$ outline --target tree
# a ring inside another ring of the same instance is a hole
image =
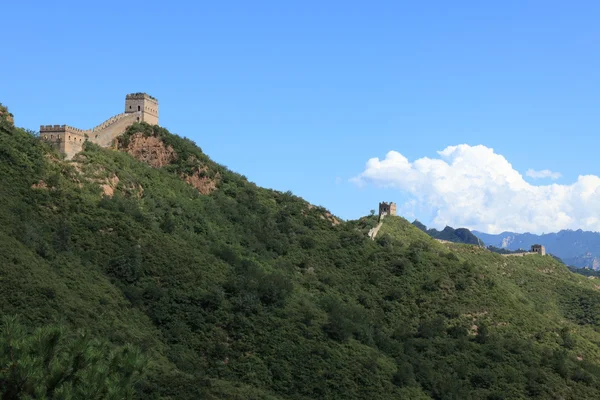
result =
[[[48,326],[37,329],[30,335],[19,322],[17,317],[4,316],[0,328],[0,399],[5,400],[30,399],[99,399],[133,399],[135,395],[134,387],[142,378],[145,361],[138,349],[128,345],[112,349],[107,343],[92,339],[88,334],[82,331],[70,333],[64,328],[56,326]]]

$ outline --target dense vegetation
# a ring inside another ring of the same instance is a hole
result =
[[[139,350],[130,345],[114,348],[108,343],[93,339],[84,331],[73,333],[55,326],[39,328],[28,334],[16,318],[4,316],[0,333],[0,364],[2,368],[0,376],[0,391],[3,400],[30,399],[84,399],[88,400],[117,399],[135,399],[134,386],[141,378],[144,362]]]
[[[59,324],[67,339],[83,328],[95,346],[107,346],[106,354],[131,354],[135,368],[98,374],[99,389],[130,387],[143,399],[517,399],[587,399],[600,398],[600,334],[600,294],[592,281],[573,273],[549,256],[503,257],[476,246],[438,243],[400,217],[386,218],[375,241],[367,239],[366,232],[378,222],[374,216],[338,224],[323,207],[314,207],[290,193],[263,189],[212,161],[190,141],[175,136],[160,128],[136,123],[123,140],[135,140],[138,135],[157,136],[178,155],[168,166],[154,169],[125,153],[90,145],[72,162],[64,161],[35,136],[0,119],[0,294],[0,312],[21,319],[20,341],[35,350],[31,337],[47,337]],[[180,178],[201,166],[204,177],[216,180],[216,190],[204,196]],[[58,360],[70,360],[74,353],[70,339],[58,347]],[[11,382],[5,353],[0,353],[0,382]],[[42,351],[26,350],[33,359],[45,358]],[[114,193],[107,194],[100,185],[115,184]],[[4,349],[9,325],[5,324],[2,333]],[[112,358],[98,358],[100,366]],[[35,371],[43,375],[43,361]]]

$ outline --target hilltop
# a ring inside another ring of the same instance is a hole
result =
[[[447,225],[441,232],[433,228],[429,229],[419,221],[415,220],[412,224],[419,229],[426,233],[432,238],[457,243],[473,244],[480,246],[484,245],[483,241],[476,237],[468,228],[459,228],[455,229]]]
[[[74,331],[80,327],[113,346],[133,343],[148,359],[143,379],[135,385],[137,399],[495,399],[540,398],[591,399],[600,397],[600,333],[600,287],[595,280],[576,275],[550,256],[504,257],[473,245],[439,243],[401,217],[386,216],[374,241],[366,234],[378,223],[376,215],[355,221],[341,221],[324,208],[312,205],[291,193],[261,188],[209,158],[191,141],[144,122],[132,124],[111,150],[88,142],[70,162],[59,156],[51,145],[0,117],[0,244],[0,313],[19,316],[27,329],[59,323]]]

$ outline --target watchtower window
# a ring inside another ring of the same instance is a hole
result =
[[[132,107],[130,104],[129,108],[131,109]]]
[[[138,104],[138,111],[141,111],[141,108]]]

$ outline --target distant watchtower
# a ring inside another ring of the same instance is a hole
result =
[[[145,93],[134,93],[126,95],[125,113],[139,113],[137,120],[139,122],[145,122],[151,125],[158,125],[158,119],[159,115],[158,102],[155,98]]]
[[[535,244],[531,246],[531,252],[533,253],[537,253],[543,256],[546,255],[546,251],[545,246],[537,244]]]
[[[379,205],[379,220],[388,215],[392,215],[395,216],[396,214],[396,204],[393,202],[388,203],[386,202],[380,202]]]

